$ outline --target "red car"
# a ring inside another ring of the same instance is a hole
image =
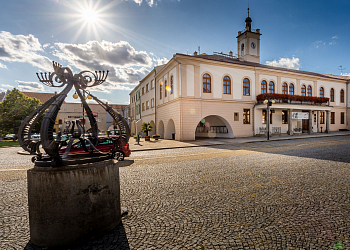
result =
[[[96,148],[101,152],[106,153],[110,152],[113,147],[113,142],[110,138],[106,137],[107,138],[99,138],[103,140],[97,144]],[[129,144],[126,144],[123,148],[119,149],[116,153],[116,159],[119,161],[123,161],[125,157],[129,157],[131,153],[131,151],[129,148]],[[82,148],[82,145],[80,141],[73,143],[70,151],[69,154],[84,154],[88,153]],[[66,147],[62,147],[59,151],[59,154],[62,155],[65,153]],[[90,147],[90,143],[86,142],[86,147]]]

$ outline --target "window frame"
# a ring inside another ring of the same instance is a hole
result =
[[[154,82],[154,80],[151,80],[151,89],[153,89],[155,87]]]
[[[142,95],[146,94],[145,93],[145,90],[144,92],[145,88],[146,87],[142,87]]]
[[[243,81],[243,95],[246,96],[250,96],[250,80],[248,78],[244,78]],[[248,94],[245,93],[249,92],[248,93]],[[248,86],[245,85],[247,84]],[[245,81],[246,80],[248,81]]]
[[[154,108],[154,98],[152,98],[151,101],[151,108]]]
[[[160,82],[160,87],[159,92],[160,90],[160,96],[159,94],[161,100],[162,98],[162,88],[163,82]]]
[[[149,84],[146,84],[146,93],[149,92]]]
[[[335,124],[335,112],[331,112],[330,117],[330,124]]]
[[[166,89],[167,85],[167,80],[165,80],[164,83],[164,90],[165,96],[164,96],[166,99],[167,95],[167,87]]]
[[[344,93],[344,89],[341,89],[340,92],[340,103],[344,103],[345,102]]]
[[[267,82],[264,80],[262,80],[261,83],[261,94],[266,94],[267,92]]]
[[[312,97],[312,86],[310,85],[308,85],[307,90],[307,95],[308,97]]]
[[[231,94],[231,78],[229,76],[225,75],[223,78],[223,94],[227,94]],[[228,88],[229,91],[227,91]],[[226,93],[225,92],[226,89]]]
[[[330,102],[334,102],[335,98],[335,94],[333,93],[335,93],[334,88],[331,88],[330,91]]]
[[[345,112],[341,112],[340,117],[340,121],[341,119],[340,124],[345,124]]]
[[[294,95],[295,91],[295,87],[293,83],[290,83],[288,87],[289,92],[288,90],[289,94],[290,95]]]
[[[288,124],[288,110],[282,110],[282,124]]]
[[[145,111],[145,103],[142,103],[142,111]]]
[[[272,81],[269,82],[269,86],[268,90],[269,92],[268,93],[274,94],[275,92],[275,83]]]
[[[322,87],[320,87],[319,97],[320,95],[320,97],[324,97],[324,88]]]
[[[149,101],[146,101],[146,110],[150,109],[149,108]]]
[[[242,118],[243,124],[250,124],[250,109],[243,109],[243,120]]]
[[[282,94],[288,94],[288,85],[285,81],[282,85]]]
[[[301,87],[301,96],[306,96],[306,86],[304,83]]]
[[[202,78],[203,93],[211,93],[211,76],[207,73],[205,73]],[[208,89],[208,85],[209,87],[209,92]],[[206,82],[203,81],[206,80]],[[208,82],[209,79],[209,84]]]
[[[321,111],[320,114],[320,124],[325,124],[325,118],[324,120],[325,112]]]
[[[173,80],[173,75],[171,75],[170,82],[170,86],[171,90],[170,88],[170,94],[173,94],[173,85],[174,87]]]

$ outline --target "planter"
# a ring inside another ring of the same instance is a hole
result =
[[[145,136],[145,141],[150,141],[150,136]]]

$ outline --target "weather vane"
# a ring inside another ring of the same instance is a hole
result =
[[[61,65],[53,61],[54,72],[44,73],[37,73],[40,82],[50,87],[66,87],[59,93],[54,96],[42,105],[33,111],[29,116],[25,118],[20,127],[18,133],[19,142],[22,148],[31,154],[36,155],[32,159],[36,166],[43,167],[55,167],[78,164],[101,161],[114,158],[128,142],[130,134],[129,128],[127,123],[123,117],[109,106],[90,93],[87,89],[101,84],[105,81],[108,75],[108,71],[97,71],[93,72],[89,71],[83,71],[78,74],[73,74],[70,68]],[[80,98],[90,123],[91,127],[88,137],[82,136],[82,128],[80,120],[68,122],[65,132],[67,135],[63,141],[60,132],[56,141],[53,135],[55,121],[62,104],[74,85],[75,91],[74,98]],[[99,129],[95,118],[85,98],[94,100],[106,110],[111,116],[119,129],[119,137],[109,137],[113,142],[113,147],[109,152],[105,153],[99,151],[97,145],[102,139],[98,137]],[[73,142],[79,140],[85,153],[73,158],[69,155]],[[47,109],[48,110],[43,118],[40,131],[40,141],[32,139],[32,130]],[[40,144],[44,150],[45,154],[40,151]],[[58,153],[64,149],[65,149],[63,154]]]

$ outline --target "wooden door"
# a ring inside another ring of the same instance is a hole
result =
[[[307,119],[303,119],[302,122],[302,127],[303,133],[308,133],[309,131],[309,120]]]

